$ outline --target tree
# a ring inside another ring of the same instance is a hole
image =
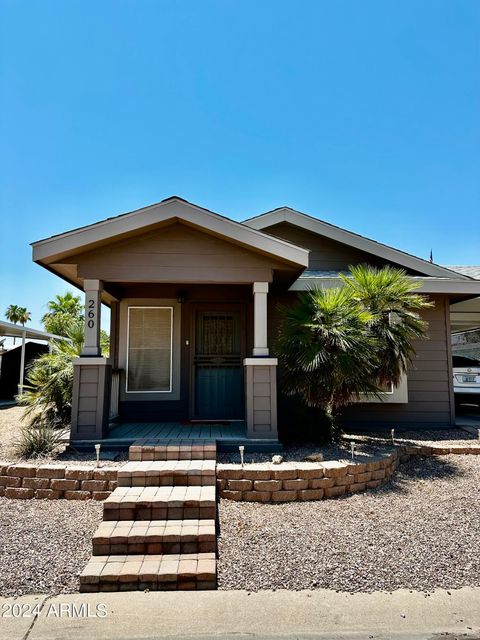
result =
[[[5,315],[6,319],[10,322],[15,324],[19,323],[23,326],[29,321],[31,317],[31,313],[27,311],[27,307],[19,307],[21,306],[10,304],[6,310]],[[15,336],[13,340],[15,346]]]
[[[31,321],[31,314],[27,309],[26,307],[19,307],[19,316],[18,320],[23,327],[27,322]]]
[[[7,308],[5,312],[5,316],[8,321],[13,323],[16,324],[19,322],[20,314],[20,310],[21,308],[17,305],[12,304],[7,307]]]
[[[34,360],[27,372],[27,384],[24,389],[24,394],[17,399],[22,405],[27,407],[25,414],[30,421],[29,428],[35,429],[46,427],[66,427],[70,423],[73,382],[73,360],[81,355],[84,341],[84,307],[80,303],[80,297],[67,293],[63,295],[57,295],[54,300],[47,302],[48,311],[42,318],[46,331],[61,337],[51,342],[51,353],[45,354]],[[102,352],[108,356],[109,336],[103,329],[100,336]]]
[[[73,323],[67,337],[71,340],[54,340],[51,344],[51,352],[43,355],[33,361],[27,370],[27,385],[25,385],[23,395],[17,397],[19,404],[26,407],[25,416],[29,421],[29,428],[52,427],[56,428],[65,427],[70,423],[73,385],[73,360],[80,355],[83,345],[83,328]]]
[[[412,292],[416,287],[401,270],[391,268],[351,267],[351,277],[344,277],[344,287],[323,290],[315,289],[301,294],[295,305],[281,308],[281,319],[276,347],[280,366],[280,382],[287,395],[298,396],[309,406],[323,409],[330,427],[330,435],[335,436],[337,429],[335,421],[340,408],[360,398],[363,393],[379,394],[385,384],[397,384],[414,353],[413,340],[425,336],[427,325],[418,315],[418,310],[428,307],[430,303]]]
[[[342,276],[344,283],[362,307],[372,315],[371,330],[379,345],[379,364],[375,373],[375,378],[379,386],[397,385],[415,353],[413,344],[416,339],[424,338],[429,324],[420,318],[418,311],[433,307],[432,302],[414,292],[422,283],[408,279],[405,271],[397,268],[387,267],[380,269],[366,265],[350,267],[352,278]]]
[[[50,300],[47,304],[48,311],[42,318],[42,322],[45,322],[45,318],[50,314],[66,313],[74,317],[79,317],[83,312],[83,307],[80,296],[67,291],[64,295],[58,294],[55,296],[54,300]]]

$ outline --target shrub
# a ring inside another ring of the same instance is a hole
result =
[[[63,434],[46,424],[41,424],[38,426],[24,426],[21,430],[20,438],[16,444],[15,449],[17,454],[23,457],[36,457],[52,453],[60,443]]]

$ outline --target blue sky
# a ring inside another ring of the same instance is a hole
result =
[[[284,204],[428,259],[431,246],[435,261],[444,264],[480,264],[480,2],[476,0],[328,0],[303,1],[263,0],[80,0],[0,0],[0,202],[2,221],[0,260],[0,314],[11,303],[27,306],[32,312],[32,326],[38,326],[47,300],[68,288],[65,283],[32,263],[29,242],[149,204],[174,194],[239,220]]]

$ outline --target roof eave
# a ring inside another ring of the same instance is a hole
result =
[[[237,222],[176,198],[172,198],[158,204],[127,214],[112,218],[56,236],[32,243],[33,260],[43,266],[57,257],[85,251],[96,244],[137,232],[169,220],[178,220],[216,234],[237,243],[271,255],[295,266],[304,268],[308,266],[308,250]]]
[[[286,222],[336,241],[346,243],[355,248],[375,255],[428,276],[447,277],[469,281],[474,279],[469,276],[452,271],[448,269],[371,239],[365,237],[314,217],[287,207],[281,207],[244,221],[243,224],[258,230],[262,230],[275,224]]]

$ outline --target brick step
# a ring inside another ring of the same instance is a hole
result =
[[[160,487],[117,487],[104,502],[103,520],[107,521],[120,520],[147,520],[216,519],[216,486],[162,486]]]
[[[214,553],[197,553],[199,554],[116,555],[92,556],[87,565],[80,576],[80,592],[149,590],[153,591],[164,590],[200,590],[216,588],[216,562]]]
[[[148,461],[142,462],[130,461],[118,471],[117,486],[143,487],[148,486],[215,486],[215,460],[166,460],[164,461]]]
[[[216,552],[216,535],[214,519],[206,520],[193,519],[188,520],[132,521],[127,520],[101,522],[93,537],[93,555],[140,554],[186,554],[210,552]]]
[[[139,439],[134,442],[129,448],[129,461],[153,461],[176,460],[216,460],[216,442],[213,440],[188,440],[176,439],[160,441],[159,440]]]

